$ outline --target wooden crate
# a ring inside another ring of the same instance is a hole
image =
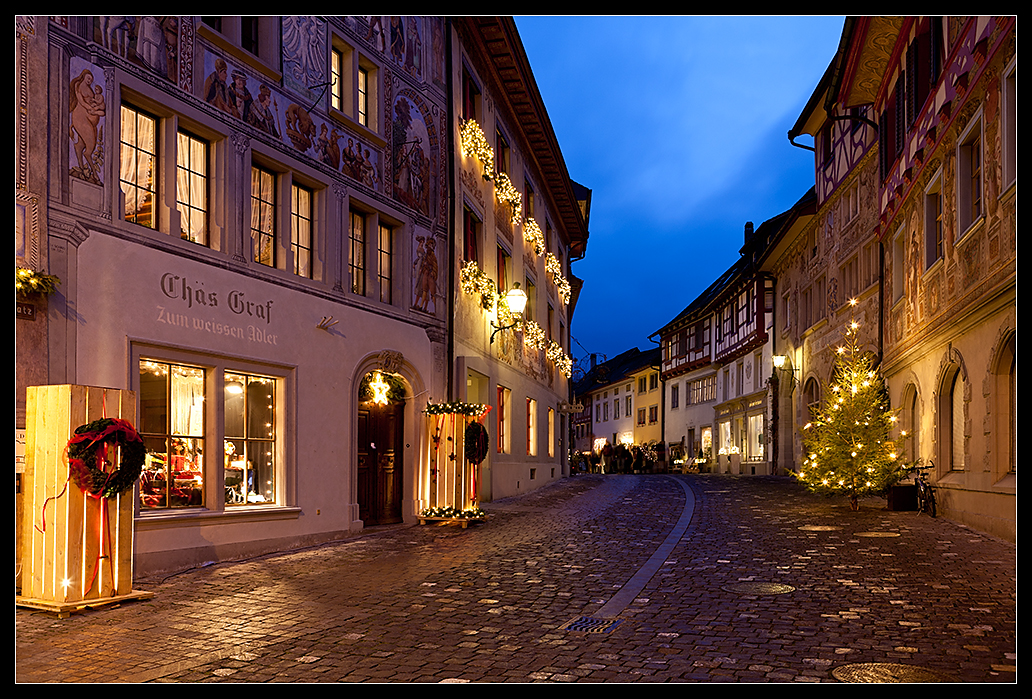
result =
[[[83,493],[70,478],[66,452],[68,443],[77,427],[104,417],[124,419],[136,425],[136,397],[133,391],[66,384],[28,387],[26,398],[26,436],[23,487],[24,508],[20,605],[50,610],[65,615],[77,609],[105,604],[124,599],[151,596],[133,589],[133,535],[134,489],[110,498],[96,498]]]

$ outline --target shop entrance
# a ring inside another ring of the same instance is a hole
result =
[[[388,399],[381,402],[374,400],[361,401],[358,413],[357,438],[357,495],[360,519],[367,525],[402,523],[404,402]]]

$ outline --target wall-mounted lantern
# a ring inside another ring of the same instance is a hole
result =
[[[508,308],[514,318],[511,324],[503,326],[496,326],[492,321],[492,325],[495,329],[491,336],[490,342],[493,343],[496,335],[499,331],[512,328],[520,323],[528,300],[527,294],[520,288],[520,284],[517,281],[510,290],[506,293],[505,297]]]

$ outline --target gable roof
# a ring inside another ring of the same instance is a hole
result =
[[[642,369],[653,366],[658,367],[661,355],[659,347],[643,351],[633,347],[610,360],[593,366],[574,386],[574,393],[579,396],[630,378],[632,374]]]

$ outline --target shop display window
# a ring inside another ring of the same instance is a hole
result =
[[[204,369],[149,360],[140,360],[140,402],[139,431],[146,447],[145,463],[140,480],[140,501],[143,508],[175,508],[204,506],[204,470],[203,466],[205,421],[204,407],[205,379]]]
[[[275,408],[275,380],[271,378],[227,371],[224,376],[224,480],[226,505],[275,503],[276,498],[275,439],[276,435]]]

